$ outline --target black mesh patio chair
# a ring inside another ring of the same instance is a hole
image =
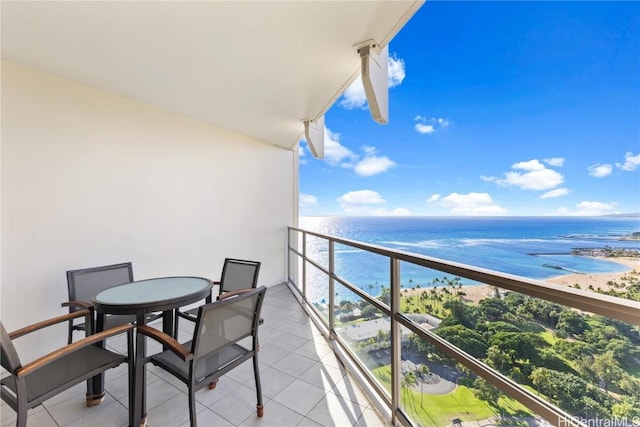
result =
[[[218,285],[218,297],[223,294],[231,292],[232,293],[250,288],[256,288],[261,262],[228,258],[227,257],[224,261],[222,273],[220,281],[213,282],[214,285]],[[179,319],[181,318],[195,322],[198,311],[198,307],[184,311],[176,310],[174,318],[174,337],[177,338],[178,334]],[[205,301],[205,303],[211,303],[213,299],[211,294]]]
[[[70,313],[84,309],[93,309],[92,298],[103,290],[133,281],[132,262],[66,271],[67,279],[69,300],[61,305],[69,307]],[[103,329],[108,329],[123,324],[135,322],[135,315],[105,315]],[[73,342],[73,331],[84,331],[87,323],[69,320],[68,343]],[[160,318],[162,314],[150,313],[147,318],[147,323]],[[95,332],[97,319],[94,315],[91,326]]]
[[[77,310],[77,311],[40,322],[10,333],[6,331],[4,325],[0,322],[1,365],[10,374],[0,380],[0,396],[17,414],[16,426],[26,426],[28,410],[33,408],[52,397],[75,385],[91,378],[123,363],[129,363],[129,378],[132,378],[133,366],[128,355],[124,355],[104,349],[98,344],[106,339],[127,332],[128,354],[132,354],[133,342],[133,324],[127,324],[92,335],[65,346],[25,364],[22,363],[14,345],[14,340],[47,327],[76,318],[85,317],[85,321],[89,322],[91,314],[90,310]],[[104,396],[103,392],[99,395],[87,393],[86,400],[87,406],[93,406],[101,402]]]
[[[257,397],[257,417],[263,417],[263,405],[258,363],[258,321],[266,290],[264,286],[255,289],[239,290],[233,294],[221,295],[219,301],[199,306],[192,340],[182,344],[163,332],[145,325],[137,327],[138,333],[148,336],[162,343],[166,350],[145,359],[145,364],[149,362],[165,370],[187,385],[191,427],[197,426],[195,399],[195,392],[215,381],[220,377],[252,358]],[[136,394],[142,392],[136,389]]]

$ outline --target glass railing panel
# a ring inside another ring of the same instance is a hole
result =
[[[400,378],[400,406],[406,416],[416,425],[435,427],[450,425],[509,425],[516,426],[539,425],[532,422],[534,414],[521,404],[505,395],[486,381],[476,376],[468,369],[440,351],[409,329],[402,327],[402,336]]]
[[[311,235],[306,235],[306,250],[307,258],[313,261],[322,267],[327,270],[329,269],[329,243],[328,239],[318,237]]]
[[[636,326],[578,310],[556,303],[487,285],[463,286],[460,294],[447,293],[442,306],[435,306],[424,327],[544,399],[577,419],[584,420],[587,424],[605,420],[611,423],[627,420],[640,420],[640,335]],[[409,296],[402,294],[401,306],[410,308]],[[420,319],[414,315],[406,316],[419,323]],[[426,308],[433,301],[429,299],[423,302]]]
[[[303,237],[304,233],[301,232],[296,230],[290,229],[289,228],[288,233],[289,241],[288,239],[289,246],[296,250],[300,253],[302,253],[303,243]]]
[[[390,378],[389,367],[391,363],[390,330],[390,318],[373,305],[344,286],[336,283],[335,287],[336,291],[335,330],[338,335],[369,373],[372,378],[377,378],[380,384],[387,384],[387,392],[391,393],[388,385]],[[386,378],[386,382],[381,380]]]
[[[390,262],[388,257],[359,249],[348,245],[335,243],[335,249],[334,270],[336,275],[348,282],[361,289],[370,295],[379,299],[389,305],[390,277]]]
[[[302,270],[303,262],[304,262],[301,256],[298,255],[290,249],[289,250],[288,277],[291,284],[292,284],[302,293],[303,282]]]
[[[329,305],[330,301],[329,296],[329,276],[324,272],[309,262],[306,262],[306,296],[307,300],[320,314],[328,325],[329,319]]]
[[[583,291],[589,289],[582,282],[566,286],[583,290],[562,290],[538,281],[429,260],[424,261],[432,267],[441,266],[450,273],[399,261],[400,311],[402,322],[411,321],[428,331],[420,336],[404,331],[400,353],[403,364],[396,368],[408,375],[402,390],[398,389],[402,410],[417,425],[452,425],[456,420],[515,425],[545,425],[539,418],[540,413],[555,419],[545,421],[552,425],[640,425],[640,333],[636,313],[638,305]],[[352,285],[389,305],[390,252],[383,255],[336,243],[334,257],[335,280],[332,298],[336,303],[334,322],[339,341],[346,345],[370,378],[374,378],[379,392],[390,398],[392,379],[389,317],[382,306],[374,306],[347,286]],[[431,369],[429,363],[436,363],[455,372],[455,390],[448,393],[459,401],[459,406],[425,392],[428,381],[438,381],[426,375],[420,363]],[[324,320],[328,322],[329,282],[325,273],[307,263],[307,280],[315,284],[309,287],[309,299],[324,309]],[[607,283],[609,295],[635,300],[640,299],[638,274],[623,283]],[[458,361],[466,363],[466,368],[441,349],[452,345],[472,357],[458,355]],[[433,333],[447,344],[437,350],[425,341]],[[521,293],[464,278],[465,274],[477,280],[503,284]],[[532,411],[516,401],[516,397],[536,410],[537,421],[533,421]],[[487,379],[501,385],[501,392],[488,385]],[[411,369],[415,370],[413,387],[408,373]],[[484,378],[479,379],[469,371],[469,367]],[[544,297],[550,300],[536,298],[523,293]],[[353,333],[363,327],[364,334]]]

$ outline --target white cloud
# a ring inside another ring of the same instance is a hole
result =
[[[443,128],[445,128],[449,126],[450,125],[450,121],[448,119],[442,118],[437,118],[436,120],[439,125]]]
[[[307,156],[305,147],[301,144],[299,144],[299,163],[302,165],[304,165],[308,164],[308,160],[306,156]]]
[[[361,108],[365,108],[367,103],[366,96],[361,77],[359,76],[344,92],[340,102],[340,105],[347,109]],[[389,56],[388,61],[388,87],[393,88],[400,85],[406,76],[405,69],[405,65],[403,60],[394,56]]]
[[[349,167],[352,163],[358,159],[358,156],[346,147],[340,144],[340,134],[331,131],[329,128],[325,127],[325,137],[324,141],[325,145],[325,160],[331,165],[336,166],[340,165],[344,167]]]
[[[550,158],[544,159],[544,163],[545,162],[551,166],[560,167],[562,167],[564,163],[565,159],[563,158],[557,157],[555,158]]]
[[[528,171],[538,171],[546,169],[546,168],[539,160],[535,159],[532,159],[534,160],[519,162],[512,165],[513,170],[514,169],[518,169]]]
[[[487,177],[485,176],[480,178],[486,181],[492,181],[504,186],[515,186],[525,190],[550,190],[564,183],[564,176],[556,171],[548,168],[538,160],[534,159],[529,161],[519,162],[512,165],[514,170],[504,173],[504,178]]]
[[[404,60],[393,55],[388,58],[388,84],[389,88],[393,88],[400,85],[403,81],[406,75],[405,69],[405,65]]]
[[[353,168],[356,174],[363,176],[371,176],[386,172],[397,164],[386,156],[377,156],[375,147],[365,145],[362,149],[364,153],[364,158],[353,152],[348,148],[342,145],[340,141],[341,137],[339,133],[332,131],[325,126],[325,154],[324,158],[327,163],[332,166],[340,166],[346,168]],[[304,152],[300,157],[307,156]],[[307,163],[305,158],[301,163]]]
[[[361,77],[358,77],[344,92],[340,104],[341,106],[347,109],[361,108],[365,108],[367,103],[366,96]]]
[[[417,132],[424,134],[430,134],[435,132],[435,129],[433,125],[428,125],[421,123],[416,123],[414,127]]]
[[[575,216],[597,216],[617,213],[616,209],[617,203],[613,202],[609,203],[589,201],[583,201],[576,205],[577,210],[573,211],[566,208],[560,208],[556,211],[558,215]]]
[[[619,163],[615,163],[617,167],[625,171],[633,171],[637,169],[640,165],[640,154],[634,155],[630,152],[625,153],[625,161],[623,164]]]
[[[363,146],[362,150],[365,156],[362,160],[358,161],[354,168],[356,173],[361,176],[371,176],[385,172],[397,164],[385,156],[376,156],[377,150],[374,146]]]
[[[387,201],[383,199],[380,194],[375,191],[371,190],[359,190],[357,191],[353,191],[346,193],[337,199],[338,202],[342,204],[383,204]]]
[[[429,198],[427,202],[429,203],[437,201],[439,205],[449,210],[449,213],[460,215],[500,215],[506,213],[506,209],[502,208],[493,201],[491,196],[487,193],[477,193],[474,192],[466,194],[452,193],[447,196],[442,198],[438,195],[434,195]]]
[[[589,175],[590,175],[597,178],[605,177],[611,174],[613,169],[612,165],[608,164],[595,164],[588,167]]]
[[[481,174],[480,179],[487,182],[494,182],[498,180],[498,178],[496,177],[482,175]]]
[[[422,134],[431,134],[436,132],[437,128],[444,129],[450,125],[449,119],[432,117],[433,118],[427,118],[418,114],[414,119],[417,123],[414,125],[414,129],[418,132]]]
[[[570,191],[566,188],[559,188],[552,190],[545,193],[540,196],[540,199],[556,198],[559,197],[569,194]]]
[[[354,169],[357,174],[361,176],[371,176],[386,172],[387,170],[396,165],[396,163],[386,157],[378,157],[374,155],[366,157],[357,163]]]
[[[403,208],[396,208],[390,210],[384,207],[378,205],[386,204],[386,200],[383,199],[380,194],[372,190],[359,190],[349,192],[336,199],[339,203],[342,210],[349,215],[368,215],[391,216],[410,215],[410,210]]]
[[[299,205],[302,207],[310,207],[317,206],[318,204],[318,200],[316,196],[301,193],[299,196]]]

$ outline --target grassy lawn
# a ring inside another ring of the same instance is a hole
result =
[[[524,406],[510,398],[501,397],[498,402],[498,408],[491,406],[487,403],[475,397],[472,389],[459,385],[453,392],[441,395],[421,394],[419,390],[414,389],[401,391],[402,406],[406,413],[417,423],[427,426],[437,427],[450,424],[452,418],[459,418],[463,421],[469,421],[482,420],[500,414],[507,416],[527,416],[531,414]],[[385,387],[390,388],[388,381],[390,377],[390,366],[386,366],[374,369],[374,375],[382,381]]]
[[[545,332],[540,332],[539,334],[549,345],[553,346],[557,340],[557,339],[553,333],[554,332],[552,332],[548,330],[543,331]]]
[[[405,296],[401,296],[401,312],[406,313],[427,313],[437,317],[444,317],[448,312],[448,310],[444,309],[442,301],[432,298],[420,300],[418,296],[409,297]],[[426,309],[427,304],[431,306],[431,309]]]

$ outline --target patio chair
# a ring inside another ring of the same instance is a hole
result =
[[[22,427],[27,425],[27,412],[52,397],[75,385],[91,378],[123,363],[129,363],[129,378],[133,378],[133,365],[128,355],[118,354],[103,348],[98,344],[106,339],[127,332],[128,354],[132,354],[134,326],[130,323],[89,336],[63,347],[23,365],[13,342],[18,338],[53,325],[84,316],[86,322],[90,322],[91,312],[87,310],[77,310],[77,311],[36,323],[13,332],[8,333],[0,321],[0,329],[1,364],[9,374],[0,380],[0,396],[17,414],[16,426]],[[87,392],[87,406],[93,406],[101,402],[104,396],[104,392],[98,395]]]
[[[224,260],[222,273],[220,281],[213,282],[214,285],[218,285],[218,297],[223,294],[251,288],[256,288],[261,262],[228,258]],[[195,322],[198,314],[198,307],[184,311],[176,310],[174,318],[174,338],[178,338],[178,333],[179,319],[182,318],[190,321]],[[205,303],[211,303],[213,299],[211,295],[205,300]]]
[[[103,290],[133,281],[132,262],[66,271],[67,279],[69,300],[61,305],[68,306],[70,313],[84,309],[93,309],[92,298]],[[108,329],[123,324],[135,322],[135,315],[105,315],[103,329]],[[73,331],[84,331],[86,327],[86,322],[74,323],[73,318],[69,321],[68,336],[68,343],[73,342]],[[147,323],[159,318],[162,314],[150,313],[147,318]],[[97,317],[93,316],[90,333],[96,330]]]
[[[199,307],[192,341],[181,344],[172,337],[156,329],[146,326],[139,326],[137,331],[160,342],[167,350],[146,358],[145,363],[149,362],[165,370],[187,385],[190,416],[190,426],[197,426],[195,399],[195,392],[252,358],[257,397],[257,417],[263,417],[263,405],[258,363],[258,321],[266,289],[262,286],[256,289],[249,289],[230,294],[221,295],[219,300]],[[250,342],[244,339],[251,337]]]

